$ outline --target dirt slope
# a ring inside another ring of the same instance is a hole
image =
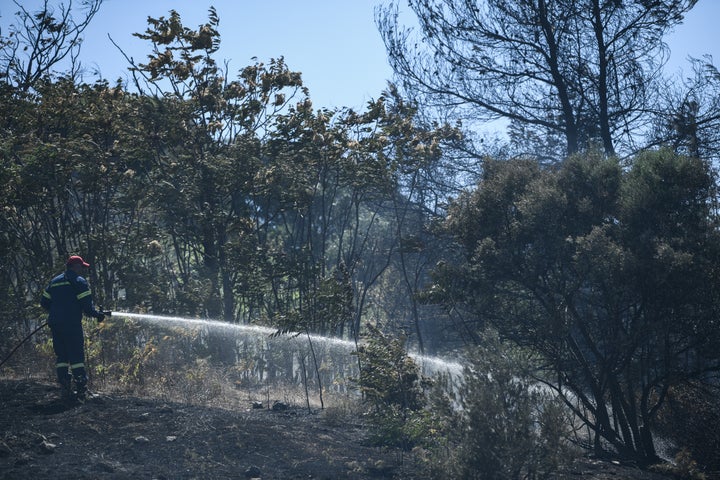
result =
[[[363,441],[368,433],[360,426],[330,420],[323,413],[309,414],[306,410],[292,407],[282,411],[248,408],[231,410],[164,402],[119,395],[100,395],[82,405],[67,406],[57,400],[59,391],[55,385],[36,381],[0,380],[0,480],[46,479],[242,479],[246,478],[277,479],[370,479],[377,478],[422,479],[428,477],[407,453],[368,446]],[[653,480],[665,477],[605,462],[595,462],[585,459],[560,478]]]

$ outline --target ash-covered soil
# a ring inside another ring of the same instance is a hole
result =
[[[307,410],[294,407],[281,411],[248,407],[243,411],[179,404],[132,397],[100,394],[83,404],[66,405],[59,400],[59,388],[52,384],[23,381],[0,381],[0,480],[34,479],[229,479],[260,478],[265,479],[422,478],[397,452],[364,445],[365,432],[357,425],[328,426],[320,414],[310,414]]]
[[[343,421],[329,417],[327,411],[309,413],[307,409],[291,406],[284,410],[247,407],[230,409],[165,402],[160,400],[116,394],[99,394],[85,403],[68,405],[59,400],[59,387],[43,381],[0,379],[0,480],[81,479],[284,479],[429,479],[427,472],[408,452],[371,446],[366,443],[368,432],[359,422]],[[626,466],[583,458],[557,479],[612,479],[667,480],[667,477]]]

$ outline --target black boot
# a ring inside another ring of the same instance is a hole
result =
[[[87,378],[84,367],[80,367],[82,368],[74,369],[72,372],[75,384],[76,392],[76,399],[81,402],[81,403],[85,401],[87,393]]]
[[[73,400],[72,384],[71,381],[72,377],[68,374],[67,376],[59,379],[59,381],[61,388],[61,400],[64,402],[69,402]]]
[[[87,393],[87,379],[84,378],[79,380],[76,377],[76,398],[79,402],[83,403],[86,399]]]

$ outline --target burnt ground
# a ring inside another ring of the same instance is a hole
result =
[[[169,402],[120,394],[98,394],[84,404],[67,405],[59,401],[59,389],[55,384],[34,380],[0,380],[0,480],[46,479],[243,479],[247,478],[274,479],[429,479],[427,472],[408,452],[371,446],[365,441],[369,432],[359,423],[329,418],[327,412],[309,413],[307,409],[290,406],[283,410],[247,407],[229,409]],[[583,458],[578,460],[561,478],[608,480],[612,479],[667,480],[667,477],[614,463]]]

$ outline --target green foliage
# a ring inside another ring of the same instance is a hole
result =
[[[367,325],[367,332],[365,344],[359,347],[357,353],[360,365],[359,385],[366,400],[376,412],[383,411],[386,407],[395,406],[400,412],[420,410],[424,403],[420,372],[418,366],[407,354],[404,343],[401,339],[391,337],[383,333],[378,326]]]
[[[527,161],[489,162],[477,189],[464,195],[451,205],[446,226],[464,248],[465,260],[438,268],[434,295],[455,307],[461,298],[479,324],[491,325],[505,338],[543,357],[559,392],[568,389],[593,415],[588,417],[579,406],[575,413],[595,431],[595,446],[599,450],[606,441],[616,453],[649,463],[656,459],[650,428],[669,388],[681,380],[714,372],[719,361],[715,330],[720,299],[717,270],[720,258],[720,237],[717,232],[717,218],[711,209],[714,193],[711,174],[701,160],[680,157],[665,150],[641,154],[627,170],[620,169],[618,161],[595,154],[573,157],[552,170]]]
[[[532,358],[502,342],[495,332],[487,331],[483,336],[481,345],[473,351],[465,371],[464,382],[460,392],[462,403],[461,418],[452,440],[457,449],[451,460],[452,478],[507,479],[545,478],[573,458],[567,442],[569,413],[550,390],[546,390],[532,374]]]
[[[0,286],[0,304],[23,314],[8,319],[9,328],[25,328],[39,311],[31,308],[47,280],[61,269],[66,255],[79,252],[93,264],[89,277],[96,302],[110,309],[148,311],[215,318],[244,323],[289,320],[272,324],[281,329],[298,325],[302,331],[358,338],[369,298],[382,288],[379,280],[395,260],[401,222],[410,230],[423,223],[421,197],[404,199],[399,191],[417,192],[415,168],[430,169],[440,161],[443,141],[461,138],[457,129],[446,126],[423,127],[415,121],[416,109],[392,91],[369,103],[366,111],[314,110],[299,73],[289,69],[282,58],[247,65],[232,80],[216,57],[220,40],[218,15],[211,8],[207,22],[194,29],[185,27],[178,13],[148,20],[148,29],[137,36],[150,44],[147,62],[132,65],[135,93],[128,86],[100,81],[93,84],[78,83],[73,76],[48,77],[33,83],[32,94],[3,82],[0,103],[7,114],[0,127],[0,149],[2,153],[0,227],[8,284]],[[409,211],[418,218],[411,223],[402,220]],[[413,298],[402,291],[395,296]]]
[[[429,411],[425,410],[410,411],[401,409],[398,405],[387,405],[381,410],[369,412],[366,417],[370,423],[371,430],[369,440],[373,445],[399,447],[409,451],[417,446],[432,445],[438,434],[433,432],[435,423],[433,417]]]
[[[220,378],[221,364],[208,356],[208,350],[212,345],[212,339],[200,338],[198,332],[182,329],[159,330],[145,327],[134,322],[108,319],[94,329],[87,329],[86,354],[91,380],[96,387],[117,388],[142,394],[167,395],[171,397],[179,397],[188,402],[210,402],[220,395],[224,379]]]
[[[141,346],[134,348],[128,360],[123,366],[122,364],[119,378],[120,382],[126,385],[135,385],[141,387],[146,383],[146,372],[152,372],[152,369],[148,369],[149,364],[157,353],[156,340],[151,338]]]
[[[711,372],[717,364],[718,263],[720,258],[713,177],[702,162],[661,151],[642,154],[626,167],[594,151],[548,169],[528,160],[486,161],[478,189],[461,195],[451,204],[442,240],[431,239],[426,224],[448,191],[429,179],[443,173],[444,145],[465,140],[455,127],[422,124],[412,103],[404,102],[394,88],[359,112],[314,110],[300,76],[279,59],[244,67],[233,80],[218,66],[219,20],[212,9],[207,23],[195,30],[184,27],[178,14],[149,20],[149,29],[139,36],[152,46],[147,64],[133,65],[138,93],[103,81],[88,85],[65,76],[34,80],[31,90],[3,82],[0,100],[5,115],[0,125],[0,251],[6,274],[0,282],[0,330],[4,334],[29,328],[42,314],[36,306],[39,293],[69,253],[81,253],[94,265],[89,275],[96,301],[109,308],[203,316],[243,322],[270,322],[280,330],[358,337],[370,309],[398,330],[413,321],[414,340],[422,345],[423,320],[414,295],[426,278],[427,266],[444,253],[463,253],[437,265],[435,284],[425,298],[445,302],[462,320],[461,338],[478,340],[484,325],[493,325],[502,337],[541,356],[560,391],[573,391],[580,403],[576,413],[595,430],[598,443],[646,460],[653,456],[648,430],[669,389],[685,377]],[[423,436],[439,443],[453,416],[430,413],[423,379],[406,353],[405,341],[370,327],[368,343],[358,353],[363,367],[359,381],[384,441],[418,444]],[[118,335],[109,343],[131,361],[112,362],[108,342],[89,344],[90,365],[137,386],[159,370],[160,359],[186,366],[190,360],[164,349],[162,339],[128,328],[128,337]],[[225,346],[222,340],[202,344],[201,354],[218,357]],[[166,385],[183,381],[158,372]],[[201,385],[200,375],[184,379]],[[458,245],[442,242],[453,235]]]
[[[434,396],[426,397],[430,381],[422,376],[416,363],[407,355],[403,341],[386,335],[377,326],[367,325],[368,332],[365,344],[358,348],[357,354],[360,365],[360,375],[358,381],[365,402],[369,407],[367,417],[372,426],[371,440],[378,445],[387,445],[400,446],[407,450],[419,446],[431,449],[439,448],[447,434],[447,423],[450,416],[442,416],[447,412],[446,397],[436,391]]]
[[[315,290],[311,296],[303,296],[299,302],[299,308],[275,317],[273,323],[278,329],[278,334],[295,333],[314,333],[331,336],[337,331],[338,327],[350,322],[353,309],[353,292],[347,269],[342,265],[324,277],[318,280]]]

